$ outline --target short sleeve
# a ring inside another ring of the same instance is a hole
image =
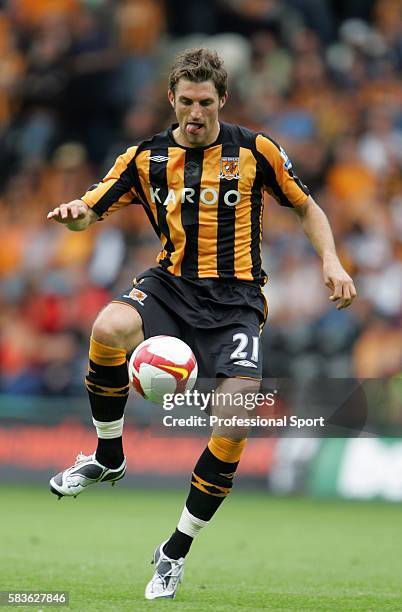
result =
[[[135,156],[138,146],[128,148],[126,152],[118,157],[114,165],[101,182],[96,185],[91,187],[81,198],[101,219],[121,208],[134,203],[141,203],[136,188],[135,179],[136,173],[133,172],[132,164],[135,164]]]
[[[256,153],[263,173],[265,190],[273,196],[281,205],[289,207],[296,207],[305,203],[309,195],[309,190],[300,180],[294,171],[290,160],[282,147],[264,135],[258,134],[256,138]]]

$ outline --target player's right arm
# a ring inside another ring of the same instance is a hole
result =
[[[60,205],[48,213],[47,219],[53,220],[66,226],[70,231],[80,231],[84,230],[93,223],[98,220],[98,216],[86,203],[79,199],[78,199]]]
[[[133,146],[117,158],[114,165],[107,174],[99,183],[92,185],[81,198],[59,206],[49,212],[47,218],[63,224],[73,231],[82,231],[99,219],[103,219],[112,213],[130,204],[141,203],[137,190],[140,184],[134,160],[138,146]]]

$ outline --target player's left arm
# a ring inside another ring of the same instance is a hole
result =
[[[356,291],[353,281],[341,264],[337,255],[333,235],[327,217],[323,211],[312,198],[307,187],[303,184],[295,173],[291,162],[283,148],[277,143],[263,134],[258,134],[255,143],[255,154],[263,173],[264,179],[264,187],[277,201],[281,205],[292,209],[299,216],[304,231],[323,263],[323,270],[324,282],[331,290],[330,300],[337,303],[337,309],[341,309],[350,305],[356,296]]]
[[[303,204],[296,206],[292,209],[296,213],[300,220],[304,232],[310,241],[313,247],[322,260],[323,268],[323,274],[325,285],[331,289],[331,295],[329,299],[334,302],[338,302],[337,307],[338,310],[348,307],[357,295],[356,289],[353,281],[343,267],[337,255],[333,234],[327,217],[324,212],[318,205],[310,195]]]

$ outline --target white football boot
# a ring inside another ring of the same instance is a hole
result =
[[[151,563],[155,565],[155,571],[152,578],[146,587],[145,594],[145,598],[149,600],[160,598],[175,598],[178,587],[183,578],[184,570],[184,565],[185,559],[183,558],[176,560],[167,557],[163,551],[163,546],[167,543],[167,539],[156,549]]]
[[[109,482],[113,485],[117,481],[124,477],[126,470],[126,462],[125,458],[119,468],[115,469],[108,468],[100,464],[95,458],[95,453],[87,457],[81,453],[77,456],[75,464],[51,478],[50,483],[50,491],[60,498],[66,496],[71,496],[76,497],[90,485],[102,482]]]

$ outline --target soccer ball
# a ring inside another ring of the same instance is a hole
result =
[[[198,370],[196,359],[190,347],[184,342],[176,337],[161,335],[152,337],[142,342],[134,351],[129,362],[129,378],[136,391],[149,401],[156,403],[163,404],[163,398],[165,394],[182,393],[193,388],[196,381]]]

